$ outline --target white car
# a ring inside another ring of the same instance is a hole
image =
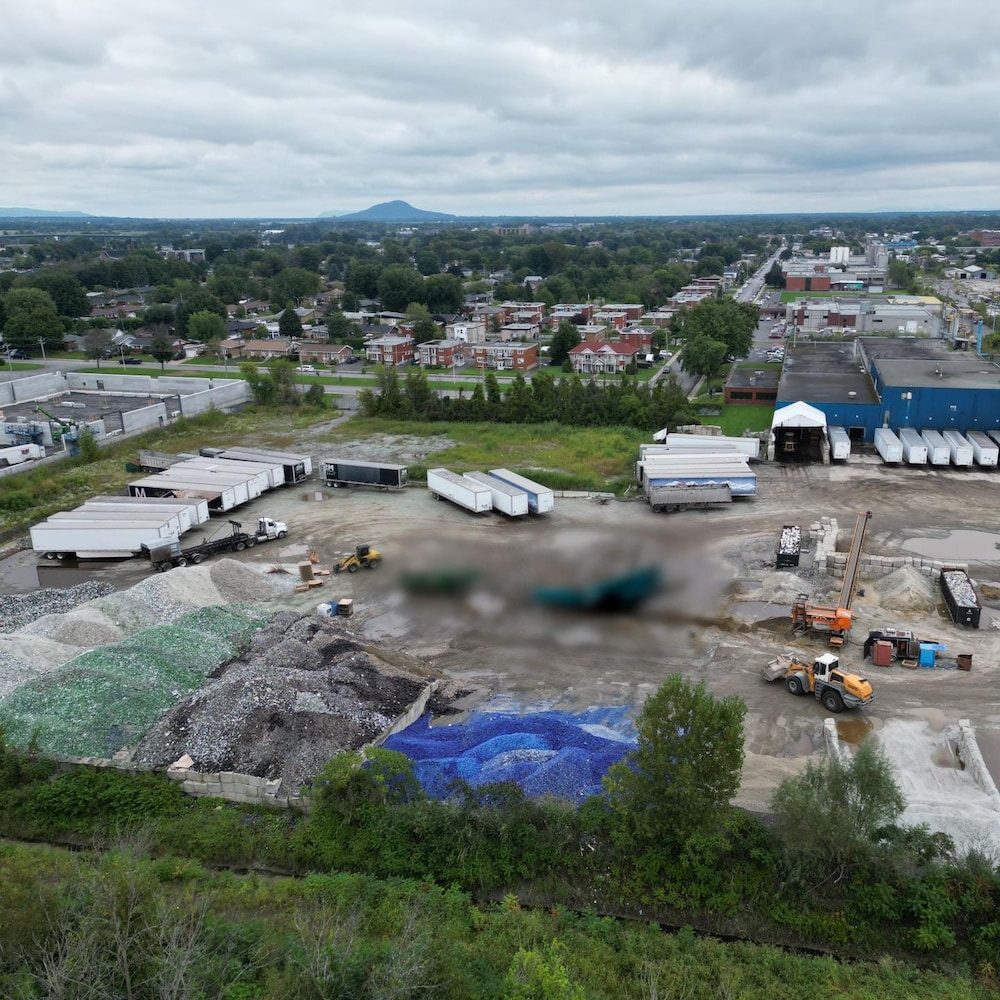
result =
[[[296,367],[296,373],[307,374],[317,374],[315,367],[311,365],[300,365]]]

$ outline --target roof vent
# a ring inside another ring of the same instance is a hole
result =
[[[856,391],[849,391],[848,394],[849,398],[854,398],[858,395]]]

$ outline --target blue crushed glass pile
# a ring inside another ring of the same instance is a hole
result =
[[[414,763],[415,774],[428,797],[445,799],[453,793],[452,785],[458,778],[475,787],[501,782],[515,782],[529,797],[552,795],[578,803],[601,792],[601,780],[609,768],[635,747],[635,728],[625,708],[593,708],[577,714],[548,710],[525,712],[474,712],[459,724],[431,726],[431,715],[426,715],[385,742],[384,747],[407,755]]]

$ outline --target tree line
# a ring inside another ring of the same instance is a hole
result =
[[[536,373],[530,383],[519,372],[503,390],[494,373],[489,371],[470,393],[460,390],[458,396],[446,396],[433,389],[425,372],[411,368],[402,378],[394,367],[379,366],[375,374],[376,388],[362,390],[357,396],[364,416],[424,421],[491,422],[520,424],[539,423],[556,423],[580,427],[605,427],[626,426],[649,430],[696,421],[686,397],[673,379],[659,380],[653,384],[626,376],[603,385],[576,375],[556,377],[545,371]]]

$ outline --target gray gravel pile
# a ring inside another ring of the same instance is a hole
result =
[[[381,660],[365,649],[341,621],[284,611],[253,637],[246,653],[217,670],[215,681],[182,700],[149,730],[134,752],[134,760],[166,766],[186,753],[193,759],[196,771],[235,771],[283,781],[290,792],[311,781],[324,765],[340,751],[359,748],[376,737],[417,698],[430,678],[425,670],[408,670]]]
[[[115,586],[106,582],[88,581],[65,589],[41,589],[29,594],[12,594],[0,595],[0,632],[12,632],[43,616],[69,612],[77,606],[113,592]]]

